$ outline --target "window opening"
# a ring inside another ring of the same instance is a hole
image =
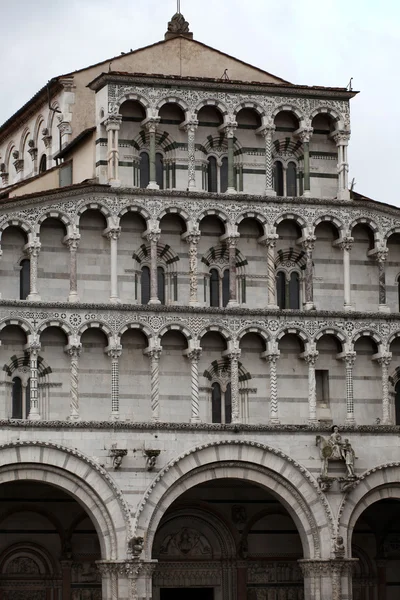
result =
[[[208,191],[216,193],[218,191],[217,174],[217,163],[216,158],[212,156],[208,158]]]
[[[160,189],[164,189],[164,168],[163,157],[161,153],[156,153],[156,182],[158,185]]]
[[[142,268],[141,273],[141,304],[148,304],[150,300],[150,271],[149,267],[146,266]]]
[[[317,403],[321,405],[329,405],[329,370],[315,370],[316,384],[316,393]]]
[[[158,294],[158,298],[161,304],[165,305],[165,273],[163,267],[159,266],[158,268],[157,266],[157,274]]]
[[[146,152],[142,152],[140,155],[140,188],[147,188],[149,184],[150,180],[150,169],[149,154]]]
[[[293,162],[289,162],[287,169],[286,177],[287,183],[287,196],[293,196],[291,197],[297,196],[297,173],[296,164]]]
[[[20,263],[20,299],[25,300],[28,296],[30,292],[30,259],[23,259]]]

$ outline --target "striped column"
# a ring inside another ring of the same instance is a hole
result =
[[[263,130],[263,134],[265,139],[265,195],[270,196],[274,196],[277,194],[273,188],[273,160],[272,153],[273,135],[275,131],[275,125],[269,125]]]
[[[38,388],[38,377],[37,364],[38,356],[41,346],[39,341],[34,341],[29,344],[27,348],[29,352],[30,356],[30,408],[28,418],[30,420],[40,420],[41,418],[39,411]]]
[[[119,414],[119,360],[121,356],[122,352],[122,345],[118,345],[106,351],[108,355],[111,359],[111,372],[112,376],[111,381],[111,420],[118,420],[120,415]]]
[[[154,346],[150,347],[143,352],[149,357],[151,364],[151,401],[152,421],[159,421],[160,416],[159,393],[159,362],[161,355],[162,350],[161,346]]]
[[[70,358],[70,411],[69,420],[79,420],[79,357],[81,353],[82,349],[82,344],[77,344],[75,345],[69,345],[66,350]]]
[[[199,384],[198,365],[200,358],[202,350],[201,348],[192,348],[187,351],[186,354],[191,363],[191,422],[195,423],[200,421],[199,408]]]

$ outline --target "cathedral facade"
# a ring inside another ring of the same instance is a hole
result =
[[[400,591],[400,210],[349,190],[347,149],[350,137],[350,100],[357,94],[344,88],[297,86],[194,40],[181,13],[173,16],[163,41],[73,73],[54,78],[0,128],[0,282],[0,401],[0,600],[8,600],[276,600],[396,600]]]

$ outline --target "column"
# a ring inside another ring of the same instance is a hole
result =
[[[38,381],[37,362],[38,356],[41,346],[38,340],[35,340],[27,344],[26,348],[30,355],[30,409],[28,419],[31,420],[40,420],[38,393]]]
[[[265,353],[261,355],[268,361],[269,365],[270,374],[269,378],[270,388],[270,407],[269,422],[272,424],[280,424],[279,415],[278,401],[277,366],[277,360],[279,359],[280,353],[277,348],[272,348]]]
[[[73,561],[69,559],[61,559],[60,561],[62,572],[62,600],[71,600],[71,586],[72,576],[71,578],[72,571],[72,567]]]
[[[223,353],[223,356],[227,356],[230,360],[231,380],[231,389],[232,411],[232,423],[239,423],[240,421],[239,389],[239,366],[238,364],[241,353],[240,349],[236,348],[231,348],[233,349],[228,350]]]
[[[198,126],[198,121],[185,122],[185,129],[188,135],[188,191],[196,191],[196,175],[195,144],[195,133]]]
[[[377,355],[377,360],[381,367],[382,387],[382,424],[393,424],[390,416],[390,408],[389,385],[389,374],[388,369],[390,365],[392,358],[392,352],[383,352]]]
[[[266,174],[265,187],[265,195],[270,196],[276,196],[276,192],[273,188],[273,162],[272,151],[273,137],[275,130],[275,125],[267,125],[263,130],[263,134],[265,138],[265,170]]]
[[[228,145],[228,187],[226,193],[229,194],[235,194],[236,192],[235,186],[234,167],[234,134],[236,129],[237,123],[231,124],[225,127]]]
[[[343,270],[344,292],[344,310],[350,311],[354,309],[351,302],[351,291],[350,268],[350,254],[352,246],[354,239],[351,237],[341,238],[337,244],[343,251]]]
[[[304,183],[303,196],[310,197],[310,165],[309,146],[313,130],[312,128],[303,128],[299,133],[299,138],[303,145],[303,151],[304,173]]]
[[[199,407],[199,386],[198,365],[201,355],[202,349],[199,347],[194,347],[184,351],[191,364],[191,423],[195,423],[200,422]]]
[[[332,134],[338,150],[338,163],[337,167],[338,177],[338,199],[349,200],[350,198],[350,193],[348,187],[348,173],[349,169],[347,153],[350,136],[350,132],[344,131],[337,131]]]
[[[302,246],[306,256],[305,283],[305,304],[304,306],[305,310],[311,310],[315,309],[315,305],[313,299],[313,249],[314,251],[316,236],[310,236],[302,241]]]
[[[189,284],[190,288],[189,293],[189,305],[194,306],[198,306],[198,257],[197,255],[198,243],[200,239],[200,231],[192,231],[187,234],[185,238],[187,243],[189,244]]]
[[[111,286],[110,301],[112,303],[118,303],[120,302],[118,290],[118,240],[120,236],[121,230],[120,226],[115,228],[111,228],[106,230],[106,235],[110,241],[110,260],[111,264],[110,271],[110,282]]]
[[[376,253],[376,257],[378,264],[378,270],[379,292],[379,312],[391,312],[386,302],[386,282],[385,263],[387,259],[388,253],[388,248],[379,248]]]
[[[38,238],[34,238],[31,242],[24,247],[28,254],[30,258],[30,293],[27,298],[27,300],[32,301],[40,301],[40,296],[37,289],[37,281],[38,259],[39,254],[41,246],[40,242]]]
[[[79,300],[77,288],[77,251],[79,246],[80,236],[79,234],[74,234],[76,235],[66,237],[65,240],[70,252],[70,289],[68,298],[68,302],[78,302]]]
[[[149,179],[149,184],[147,187],[150,189],[159,189],[156,179],[156,139],[157,125],[160,119],[158,117],[153,119],[148,119],[144,124],[145,127],[149,135],[149,162],[150,166]]]
[[[356,352],[352,351],[344,354],[343,358],[345,362],[346,376],[346,424],[355,424],[354,409],[353,384],[353,369],[356,357]]]
[[[150,242],[150,256],[151,260],[150,269],[150,299],[149,304],[160,304],[160,301],[158,297],[158,288],[157,265],[157,246],[161,233],[161,229],[155,228],[146,233],[147,240]]]
[[[151,399],[152,421],[159,421],[160,416],[159,415],[160,411],[159,402],[159,362],[161,355],[162,350],[161,346],[154,345],[156,346],[151,346],[143,352],[149,357],[151,364]]]
[[[270,234],[270,235],[260,238],[259,241],[262,244],[267,248],[267,309],[278,309],[277,301],[276,296],[276,283],[275,260],[275,254],[276,242],[279,237],[277,234]]]
[[[79,357],[82,350],[82,346],[79,342],[75,344],[71,344],[67,346],[66,351],[70,357],[70,411],[69,420],[79,420]]]
[[[303,357],[308,364],[308,394],[309,412],[309,416],[308,420],[310,424],[315,424],[318,422],[317,417],[317,407],[316,384],[315,367],[317,358],[319,354],[314,347],[304,353]]]
[[[120,125],[122,120],[122,115],[112,115],[104,122],[108,137],[108,151],[107,155],[108,169],[108,180],[110,184],[116,186],[120,185],[119,178],[119,154],[118,141]]]
[[[352,571],[358,559],[344,559],[302,559],[298,561],[304,576],[304,584],[305,598],[308,600],[343,600],[343,598],[350,600],[351,596],[352,582]]]
[[[240,237],[238,233],[235,234],[230,234],[226,239],[228,247],[229,255],[229,273],[230,277],[229,284],[229,299],[228,306],[238,306],[237,297],[237,280],[236,257],[236,249],[239,236]]]
[[[107,349],[107,353],[111,360],[111,371],[112,375],[111,384],[111,413],[110,420],[118,420],[120,416],[119,411],[119,360],[121,356],[122,352],[122,346],[118,344],[114,348]]]

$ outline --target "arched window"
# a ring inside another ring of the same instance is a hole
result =
[[[298,310],[300,307],[300,277],[298,271],[293,271],[289,273],[282,271],[278,271],[276,278],[276,287],[277,303],[280,309],[291,309]]]
[[[222,423],[222,416],[221,393],[221,385],[217,382],[212,383],[212,423]]]
[[[287,196],[293,196],[291,197],[297,196],[297,173],[296,164],[293,162],[289,162],[287,169],[286,175],[287,189]]]
[[[281,161],[276,161],[274,165],[274,188],[278,196],[283,196],[284,194],[283,175],[283,165]]]
[[[217,269],[210,269],[210,305],[212,307],[219,307],[219,274]]]
[[[156,153],[156,182],[161,190],[162,189],[164,188],[164,174],[163,155],[160,153]]]
[[[23,419],[23,412],[22,389],[22,382],[20,377],[14,377],[12,381],[12,419]]]
[[[149,185],[150,179],[150,169],[149,154],[146,152],[142,152],[140,155],[140,187],[145,189]]]
[[[222,159],[220,171],[220,192],[224,194],[227,190],[228,186],[228,159],[227,157],[223,157]]]
[[[230,296],[230,274],[229,269],[225,269],[223,274],[222,287],[222,297],[223,307],[226,307],[228,304]]]
[[[157,266],[157,276],[158,294],[158,298],[161,304],[165,305],[165,273],[163,267],[159,266],[158,268]]]
[[[300,309],[300,283],[299,274],[296,272],[292,272],[290,276],[289,285],[289,304],[288,308],[293,309]]]
[[[215,157],[211,156],[208,159],[208,191],[216,193],[218,191],[217,168],[217,161]]]
[[[20,263],[20,299],[25,300],[28,296],[30,292],[30,259],[23,259]]]
[[[27,419],[29,415],[30,409],[30,378],[24,386],[20,377],[18,375],[12,379],[12,419]]]
[[[279,272],[278,272],[276,277],[277,289],[277,303],[280,309],[282,309],[286,308],[286,280],[285,273],[281,271]]]
[[[396,425],[400,425],[400,380],[399,380],[396,385],[395,390],[395,423]]]
[[[150,271],[149,267],[145,266],[141,269],[141,304],[148,304],[150,299]]]
[[[39,173],[44,173],[47,169],[47,159],[46,154],[43,154],[40,159],[39,168]]]

